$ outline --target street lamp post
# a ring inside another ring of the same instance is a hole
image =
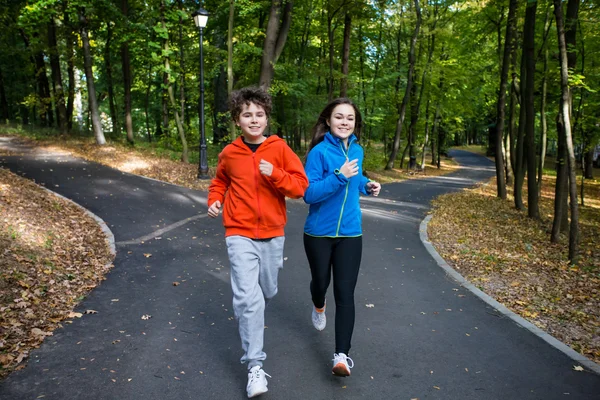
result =
[[[200,143],[199,150],[200,154],[198,175],[198,179],[209,179],[207,157],[207,146],[205,134],[204,103],[204,79],[203,56],[203,30],[206,26],[209,14],[205,9],[201,8],[192,14],[195,24],[199,28],[200,62],[200,93],[199,108],[200,134]]]

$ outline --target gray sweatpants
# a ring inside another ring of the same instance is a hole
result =
[[[283,267],[283,250],[285,238],[281,236],[266,240],[254,240],[241,236],[228,236],[226,241],[231,268],[231,281],[233,293],[233,305],[234,313],[239,325],[239,332],[244,353],[241,359],[241,363],[248,363],[248,368],[258,365],[262,367],[262,361],[266,359],[266,355],[263,351],[264,331],[264,315],[265,305],[277,294],[277,282],[279,270]]]

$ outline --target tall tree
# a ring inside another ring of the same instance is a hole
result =
[[[233,90],[233,82],[234,78],[233,73],[233,33],[234,27],[235,5],[235,0],[229,0],[229,7],[228,30],[228,40],[227,38],[228,46],[227,73],[227,90],[228,98],[230,97]],[[235,133],[235,123],[230,117],[229,128],[230,139],[234,137]]]
[[[79,8],[79,17],[81,37],[84,53],[84,68],[88,92],[88,96],[89,110],[91,114],[92,126],[97,145],[104,145],[106,141],[100,120],[100,116],[96,94],[95,83],[92,68],[93,61],[92,60],[88,30],[88,21],[85,12],[85,8]]]
[[[261,66],[261,71],[259,81],[259,85],[266,88],[270,87],[274,74],[274,67],[278,60],[284,48],[291,25],[291,12],[293,5],[293,1],[289,0],[286,3],[281,17],[283,0],[272,0],[271,5],[271,9],[265,37]]]
[[[547,98],[548,66],[549,53],[547,39],[551,23],[551,10],[549,5],[546,13],[544,27],[544,41],[542,46],[544,54],[544,63],[542,77],[540,105],[540,115],[541,137],[541,147],[540,156],[538,164],[538,196],[541,196],[541,191],[543,180],[543,171],[547,150],[547,125],[546,106]]]
[[[161,22],[162,30],[160,30],[160,36],[164,39],[163,46],[164,69],[166,81],[168,97],[174,114],[177,128],[182,145],[182,151],[181,160],[186,163],[189,162],[188,147],[183,122],[179,114],[178,105],[175,98],[173,87],[173,80],[171,77],[171,70],[169,58],[171,53],[169,42],[167,26],[165,20],[165,5],[164,0],[161,0]]]
[[[59,56],[56,37],[56,24],[53,16],[51,16],[48,26],[48,42],[50,49],[50,61],[52,73],[52,78],[54,90],[54,101],[56,105],[58,126],[61,134],[66,134],[68,130],[67,125],[67,111],[65,106],[64,89],[63,91],[62,78]]]
[[[121,46],[121,55],[123,75],[125,116],[125,126],[128,144],[134,144],[132,113],[131,98],[131,67],[128,41],[123,39]],[[123,14],[126,26],[128,23],[128,0],[122,0],[121,5],[121,10]]]
[[[351,26],[352,20],[351,15],[348,9],[345,14],[344,25],[343,51],[342,54],[342,65],[341,69],[342,75],[340,86],[340,97],[347,97],[348,87],[349,62],[350,54],[350,46]]]
[[[517,0],[510,0],[504,46],[504,50],[500,80],[500,87],[497,104],[496,139],[496,150],[495,158],[497,185],[497,196],[503,199],[507,198],[505,171],[503,154],[500,150],[503,145],[505,118],[506,90],[508,77],[508,73],[510,66],[511,47],[515,30],[516,20]]]
[[[526,82],[522,105],[526,111],[525,129],[527,157],[528,193],[528,216],[533,219],[539,219],[539,207],[536,170],[537,166],[535,139],[535,122],[534,97],[535,75],[535,21],[537,6],[537,0],[530,0],[527,4],[525,21],[524,44],[525,65],[526,69]]]
[[[578,259],[579,223],[579,215],[577,197],[576,177],[575,172],[576,168],[571,128],[571,98],[569,84],[567,45],[563,21],[562,0],[554,0],[554,10],[556,22],[558,39],[560,59],[561,95],[560,108],[560,112],[562,116],[564,133],[568,156],[569,182],[569,193],[570,201],[571,221],[569,233],[569,259],[571,263],[576,263]],[[570,0],[569,3],[575,2],[573,13],[568,13],[568,22],[574,25],[577,18],[579,0]]]
[[[557,117],[557,130],[558,138],[557,161],[557,176],[555,190],[554,216],[551,237],[551,242],[556,243],[560,241],[560,232],[568,232],[568,213],[569,181],[569,163],[568,145],[566,142],[566,123],[560,107]],[[575,70],[577,58],[576,47],[577,19],[579,7],[579,0],[569,0],[567,5],[566,22],[562,27],[564,32],[563,37],[565,41],[567,61],[566,69]],[[570,117],[572,102],[571,93],[569,89],[568,93],[569,117]],[[554,5],[555,20],[558,21],[557,16],[556,1]],[[561,21],[563,21],[563,16],[562,5],[560,5],[560,13]]]
[[[404,97],[398,111],[398,120],[396,126],[396,130],[394,138],[392,152],[385,168],[387,170],[393,169],[394,163],[398,153],[407,105],[410,101],[410,96],[413,83],[413,78],[416,60],[415,48],[420,29],[422,18],[421,12],[418,0],[414,0],[416,19],[414,31],[410,42],[409,61],[409,66],[407,76],[407,84]]]
[[[120,137],[121,130],[115,102],[114,87],[112,73],[112,68],[111,47],[113,30],[111,20],[107,24],[107,36],[105,46],[104,58],[105,64],[105,70],[107,83],[109,106],[113,129],[112,130],[114,137]]]

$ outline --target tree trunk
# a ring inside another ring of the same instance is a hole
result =
[[[145,100],[145,114],[146,126],[148,142],[151,143],[152,139],[149,120],[149,98],[152,85],[152,64],[150,61],[148,64],[148,84],[146,89]]]
[[[560,55],[561,87],[561,93],[560,112],[563,117],[565,138],[568,155],[569,185],[571,220],[569,235],[569,259],[572,264],[577,263],[578,257],[579,222],[576,179],[575,171],[576,167],[571,129],[570,114],[570,102],[571,98],[569,93],[568,70],[569,64],[567,52],[567,45],[563,21],[562,5],[561,0],[554,0],[554,6]],[[573,30],[577,17],[579,0],[570,0],[568,6],[567,21]],[[573,32],[573,42],[575,39],[575,32]],[[573,9],[571,9],[572,5],[574,2]]]
[[[536,168],[537,168],[535,137],[535,121],[534,98],[535,74],[535,21],[537,6],[537,1],[528,1],[526,10],[524,40],[524,53],[526,57],[526,83],[525,92],[523,96],[523,104],[526,110],[525,131],[527,147],[528,205],[528,217],[538,220],[540,218]]]
[[[343,45],[342,64],[341,71],[343,76],[342,77],[340,85],[340,97],[347,97],[348,85],[349,64],[350,50],[351,23],[351,16],[348,10],[345,15],[344,26],[344,38]]]
[[[7,100],[2,70],[0,68],[0,119],[0,123],[8,124],[10,117],[10,111]]]
[[[429,117],[430,103],[431,101],[430,96],[428,96],[426,108],[425,113],[425,136],[423,145],[422,149],[421,166],[421,170],[424,171],[425,169],[425,159],[427,146],[429,139]]]
[[[558,243],[560,240],[560,232],[568,232],[568,184],[567,155],[566,146],[563,133],[564,132],[561,114],[559,113],[556,118],[556,123],[558,138],[558,144],[556,162],[556,171],[557,175],[555,187],[554,216],[551,234],[551,243]]]
[[[503,199],[507,198],[505,175],[505,170],[503,155],[501,151],[504,133],[505,106],[506,100],[506,89],[508,77],[508,72],[510,65],[510,60],[511,46],[515,29],[516,19],[517,0],[510,0],[509,7],[503,57],[502,69],[501,71],[499,96],[497,104],[496,139],[495,141],[497,150],[495,156],[496,173],[497,183],[497,196]]]
[[[214,98],[213,115],[213,133],[214,143],[224,144],[227,142],[228,134],[229,118],[227,118],[228,104],[227,79],[227,72],[222,62],[220,53],[216,53],[215,60],[219,66],[218,73],[213,80],[213,94]],[[219,31],[214,33],[213,37],[215,38],[215,47],[219,49],[225,46],[223,33]]]
[[[181,161],[187,163],[189,162],[188,151],[188,147],[182,120],[180,119],[178,107],[174,94],[173,86],[171,82],[169,70],[171,70],[168,56],[164,56],[164,68],[166,76],[167,90],[168,96],[175,118],[177,128],[182,145],[182,150]],[[161,3],[161,14],[162,26],[165,32],[167,32],[167,28],[164,19],[164,0]],[[164,40],[164,49],[163,54],[169,54],[170,51],[168,38]]]
[[[185,77],[186,73],[185,66],[184,47],[183,30],[183,19],[180,13],[179,20],[178,30],[179,38],[179,52],[180,74],[180,82],[179,93],[180,109],[181,117],[182,121],[186,121],[186,107],[185,84]],[[183,1],[179,0],[179,8],[182,14],[184,12]],[[188,126],[189,129],[189,123]]]
[[[120,137],[121,133],[120,123],[118,117],[115,104],[113,84],[112,69],[110,49],[112,38],[112,22],[107,22],[107,40],[105,45],[105,49],[104,58],[106,71],[109,102],[110,111],[113,129],[112,129],[114,137]]]
[[[233,34],[234,26],[235,4],[235,0],[230,0],[229,16],[228,23],[228,50],[227,73],[227,90],[228,98],[230,97],[233,90],[234,77],[233,74]],[[235,123],[230,117],[229,126],[229,140],[233,140],[235,136]]]
[[[65,11],[64,16],[65,25],[67,28],[66,40],[67,48],[67,62],[68,84],[68,92],[66,109],[67,127],[69,131],[72,129],[72,122],[74,106],[75,92],[75,70],[73,45],[75,41],[74,36],[71,29],[71,25],[69,19],[69,13]]]
[[[266,88],[269,88],[274,75],[274,67],[285,45],[291,24],[291,12],[293,4],[291,0],[287,1],[284,8],[281,25],[280,24],[280,17],[283,0],[272,0],[270,14],[268,23],[266,33],[261,64],[261,69],[259,85]]]
[[[50,60],[55,97],[56,110],[58,127],[61,134],[67,134],[67,113],[65,105],[63,85],[62,84],[62,76],[60,68],[60,63],[56,38],[56,27],[54,18],[51,18],[48,27],[48,39],[50,50]]]
[[[85,9],[81,8],[79,12],[79,19],[81,26],[81,37],[84,53],[84,67],[88,92],[88,96],[89,108],[91,115],[93,133],[97,144],[104,145],[106,141],[102,128],[99,112],[92,67],[92,59],[88,34],[87,27],[87,19],[85,15]]]
[[[544,62],[542,82],[542,88],[540,110],[541,140],[541,149],[538,167],[538,195],[541,196],[541,192],[543,181],[543,171],[547,149],[547,123],[546,112],[547,88],[548,60],[549,56],[547,40],[544,40]],[[544,32],[548,32],[551,23],[550,12],[550,7],[547,10],[544,27]]]
[[[524,205],[522,195],[523,186],[525,175],[524,161],[525,157],[525,144],[524,142],[526,110],[524,99],[525,88],[527,80],[527,74],[525,66],[526,61],[524,47],[522,47],[522,51],[520,73],[520,79],[519,92],[521,96],[519,115],[519,124],[516,133],[516,161],[514,171],[515,175],[514,194],[514,202],[517,210],[524,210]]]
[[[414,71],[416,58],[415,53],[415,47],[419,32],[421,23],[421,12],[418,0],[414,0],[415,7],[415,11],[417,18],[413,35],[411,39],[409,54],[409,67],[407,77],[407,85],[404,97],[399,109],[399,113],[393,145],[392,152],[385,168],[387,170],[392,170],[398,152],[406,110],[406,107],[410,100],[410,95],[412,88]]]
[[[128,43],[125,39],[121,46],[121,55],[124,85],[124,102],[125,108],[124,112],[125,118],[125,125],[128,144],[134,144],[133,125],[132,119],[131,90],[131,69],[129,51]],[[127,23],[128,20],[128,0],[122,0],[121,7],[122,5],[122,12]]]

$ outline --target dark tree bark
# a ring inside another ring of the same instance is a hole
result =
[[[149,119],[149,103],[150,93],[152,86],[152,64],[150,61],[148,64],[148,74],[147,72],[148,80],[148,84],[146,89],[145,100],[145,118],[147,134],[148,142],[150,143],[152,142],[152,138]]]
[[[104,57],[107,81],[107,85],[109,102],[109,107],[111,116],[112,124],[112,129],[114,137],[120,137],[121,131],[120,124],[117,111],[115,104],[115,100],[113,83],[112,68],[111,56],[112,30],[112,22],[107,22],[107,39],[105,47]]]
[[[127,40],[123,40],[121,47],[121,55],[124,85],[124,103],[125,108],[124,112],[125,118],[125,126],[128,143],[133,144],[134,142],[133,130],[131,96],[131,67],[128,43]],[[122,0],[121,7],[127,25],[128,19],[128,0]]]
[[[269,88],[274,75],[274,67],[285,45],[291,24],[291,12],[293,5],[293,1],[289,0],[286,2],[280,25],[280,18],[283,0],[272,0],[271,9],[268,23],[266,33],[261,64],[261,72],[259,81],[259,85],[266,88]]]
[[[399,108],[399,113],[393,145],[392,152],[385,168],[387,170],[391,170],[393,166],[398,153],[405,115],[407,106],[410,100],[410,95],[413,83],[413,77],[416,59],[415,50],[416,43],[419,33],[422,18],[418,0],[414,0],[415,10],[417,18],[412,38],[411,37],[409,56],[409,67],[407,77],[407,85],[404,97]]]
[[[179,99],[180,103],[180,109],[181,117],[182,121],[186,121],[186,116],[189,120],[186,110],[185,78],[186,72],[185,65],[184,48],[183,23],[183,19],[181,15],[179,17],[178,36],[179,34],[179,53],[180,75]],[[181,12],[184,12],[183,1],[179,0],[179,7]],[[187,125],[189,129],[189,122]]]
[[[66,107],[67,127],[69,131],[72,129],[72,120],[74,107],[75,87],[75,68],[74,59],[75,57],[73,47],[75,41],[70,21],[68,12],[64,12],[64,17],[65,25],[67,28],[66,36],[67,58],[68,90],[67,103]]]
[[[535,122],[534,97],[535,75],[535,21],[537,6],[537,1],[532,1],[527,3],[525,22],[524,43],[525,49],[526,83],[523,103],[526,111],[525,132],[527,147],[528,205],[528,216],[533,219],[540,219],[536,171],[537,167],[535,137]]]
[[[499,96],[497,104],[496,139],[495,143],[498,150],[502,148],[503,137],[504,133],[505,107],[506,99],[506,88],[508,77],[508,72],[510,65],[511,44],[513,40],[516,22],[515,21],[517,5],[517,0],[510,0],[509,7],[505,40],[502,68],[500,79],[500,85]],[[495,160],[497,184],[497,196],[503,199],[507,198],[505,175],[505,171],[503,155],[501,151],[496,151]]]
[[[526,108],[524,102],[524,97],[525,87],[527,80],[525,64],[526,63],[524,47],[522,47],[522,51],[520,73],[520,77],[519,92],[521,96],[519,115],[519,121],[518,128],[516,132],[516,149],[516,161],[514,171],[515,176],[514,193],[514,200],[516,209],[523,210],[524,206],[522,195],[522,191],[525,175],[525,170],[524,166],[525,158],[525,143],[524,139],[525,129]]]
[[[343,43],[342,64],[341,71],[343,76],[342,77],[340,85],[340,97],[347,97],[348,85],[349,64],[350,52],[351,21],[351,16],[348,10],[345,15],[344,26],[344,39]]]
[[[31,60],[35,67],[34,78],[36,82],[36,88],[38,95],[38,100],[37,104],[40,121],[41,126],[53,126],[53,114],[50,108],[51,100],[50,88],[46,73],[46,67],[43,52],[37,51],[31,56]],[[27,48],[31,49],[30,39],[22,29],[20,29],[21,36]]]
[[[557,118],[558,145],[557,156],[557,177],[555,191],[555,204],[554,208],[555,212],[551,236],[551,242],[556,243],[560,240],[560,232],[568,232],[568,207],[569,183],[568,152],[566,140],[565,124],[559,109],[559,114]],[[575,69],[577,60],[576,47],[576,23],[579,5],[579,0],[569,0],[567,7],[566,23],[563,27],[567,51],[567,69]],[[569,115],[571,107],[571,94],[569,91]],[[554,2],[554,6],[555,20],[557,17],[556,2]],[[560,16],[562,17],[563,13],[561,4]]]
[[[53,87],[54,87],[56,110],[58,127],[61,134],[66,134],[68,130],[67,125],[67,111],[65,105],[64,92],[62,82],[62,77],[56,38],[56,26],[53,16],[50,20],[48,27],[48,40],[50,51],[50,62],[52,71]]]
[[[171,71],[169,57],[164,55],[165,82],[167,86],[167,93],[174,115],[178,132],[179,134],[182,145],[182,150],[181,161],[186,163],[189,162],[188,149],[187,141],[182,121],[179,115],[178,105],[175,98],[173,87],[171,83],[170,75],[167,71]],[[167,31],[164,15],[165,4],[163,0],[161,0],[161,6],[160,4],[162,28]],[[167,37],[163,44],[163,54],[169,54],[170,50],[169,41]]]
[[[79,16],[81,37],[84,53],[84,67],[88,91],[89,108],[91,115],[93,133],[97,144],[104,145],[106,141],[101,125],[99,112],[92,67],[92,58],[88,34],[88,26],[87,19],[85,15],[85,9],[81,8],[79,11]]]
[[[563,22],[563,16],[561,0],[554,0],[554,6],[560,55],[561,87],[561,94],[560,111],[564,124],[565,139],[568,155],[569,183],[569,194],[570,200],[571,222],[569,232],[569,259],[572,264],[576,264],[578,260],[579,234],[579,214],[577,198],[577,191],[575,171],[576,167],[572,137],[570,116],[571,98],[569,90],[568,73],[569,62],[567,51],[567,44]],[[574,26],[577,19],[579,0],[570,0],[568,5],[567,16],[567,21],[571,29],[575,30]],[[571,40],[575,41],[575,32]]]
[[[1,114],[0,115],[0,123],[7,123],[11,119],[9,106],[8,105],[2,71],[0,68],[0,110]]]
[[[213,117],[213,131],[214,143],[226,144],[228,137],[229,118],[227,117],[228,105],[227,78],[227,73],[220,57],[218,54],[216,60],[220,66],[219,68],[219,72],[213,80],[213,86],[212,84],[214,98]],[[225,47],[224,38],[222,32],[217,32],[214,34],[215,40],[215,47],[220,48]]]
[[[233,90],[234,77],[233,72],[233,33],[234,27],[235,5],[235,0],[229,0],[230,2],[228,24],[228,49],[227,72],[227,93],[229,99]],[[230,118],[229,125],[229,130],[230,140],[235,137],[235,122]]]
[[[542,83],[542,90],[540,102],[540,114],[541,136],[541,149],[538,167],[538,196],[541,196],[541,192],[543,181],[543,171],[547,149],[547,120],[546,113],[547,91],[548,60],[549,56],[548,47],[546,39],[547,35],[546,33],[543,45],[544,51],[544,61]],[[551,24],[550,11],[550,7],[548,7],[544,25],[544,32],[548,32]]]

